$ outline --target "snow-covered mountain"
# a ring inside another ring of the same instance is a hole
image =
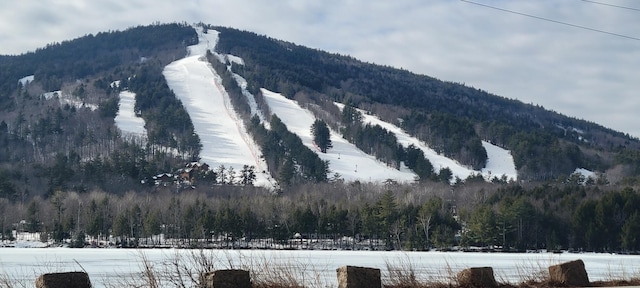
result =
[[[214,170],[222,165],[239,173],[245,165],[255,167],[256,185],[278,188],[273,178],[293,183],[330,180],[337,175],[344,180],[379,183],[388,179],[412,183],[417,176],[402,161],[415,165],[412,149],[398,150],[398,145],[417,147],[431,164],[414,167],[423,178],[428,172],[422,167],[433,167],[433,173],[447,167],[455,180],[480,175],[486,179],[517,180],[522,182],[580,180],[571,174],[582,174],[590,183],[615,183],[637,175],[640,141],[600,126],[463,85],[326,52],[236,29],[199,24],[192,26],[183,23],[141,27],[89,36],[46,47],[33,53],[2,57],[0,73],[3,94],[0,100],[0,137],[6,149],[0,151],[0,161],[7,167],[19,166],[25,175],[37,175],[35,163],[50,170],[65,157],[75,161],[68,162],[74,176],[51,181],[57,174],[34,176],[39,182],[22,183],[16,179],[12,180],[18,189],[36,189],[49,183],[48,191],[78,186],[120,193],[140,181],[163,173],[180,174],[181,179],[197,180],[198,185],[220,183],[220,176],[213,181],[210,174],[191,173],[184,164],[198,158]],[[331,136],[334,147],[321,154],[311,140],[311,125],[319,116],[332,127]],[[345,103],[361,109],[363,123],[379,125],[385,130],[353,127],[354,122],[342,118],[334,102]],[[280,137],[281,129],[270,131],[270,114],[276,114],[301,141],[287,135],[282,142],[268,142]],[[320,160],[325,160],[329,173],[324,176]],[[342,138],[356,139],[361,150]],[[431,179],[441,182],[445,178],[430,174]],[[362,151],[384,157],[382,162]],[[409,133],[419,133],[424,141],[415,138]],[[341,125],[354,129],[338,130]],[[15,159],[25,159],[17,165]]]
[[[201,161],[213,167],[223,166],[240,171],[244,165],[254,166],[258,172],[256,186],[275,187],[275,182],[269,175],[267,166],[263,159],[259,148],[247,132],[240,117],[235,113],[221,79],[205,58],[207,51],[215,52],[214,48],[218,40],[218,32],[209,29],[206,34],[202,28],[196,27],[199,39],[198,44],[188,47],[189,55],[166,66],[163,73],[169,86],[182,102],[190,116],[202,144]],[[322,154],[314,145],[310,129],[315,119],[312,113],[280,94],[263,88],[262,93],[271,112],[279,117],[290,131],[298,135],[306,146],[317,153],[321,159],[329,162],[329,177],[338,177],[346,181],[355,181],[380,183],[388,179],[408,184],[416,179],[416,174],[404,166],[399,170],[385,164],[368,155],[346,140],[338,132],[330,131],[333,148]],[[487,142],[482,142],[489,156],[486,168],[481,171],[475,171],[460,164],[456,161],[438,154],[421,141],[409,135],[396,126],[382,120],[362,110],[365,122],[378,125],[396,134],[400,144],[407,146],[412,144],[421,149],[437,170],[447,167],[453,172],[453,176],[464,179],[473,174],[481,174],[487,179],[504,176],[511,181],[517,179],[517,173],[510,152]],[[136,116],[133,110],[135,94],[125,91],[120,93],[120,111],[116,119],[116,123],[120,129],[126,132],[145,136],[144,121]],[[247,83],[241,76],[234,74],[235,79],[250,103],[252,114],[259,115],[263,122],[266,117],[258,110],[252,95],[246,89]],[[237,56],[215,54],[223,61],[228,61],[237,65],[243,65],[244,61]]]
[[[202,149],[200,155],[201,161],[206,163],[211,167],[223,166],[239,171],[246,165],[255,166],[256,176],[255,186],[273,187],[274,182],[269,175],[266,163],[262,160],[259,148],[248,134],[241,120],[232,107],[227,93],[222,85],[222,81],[220,77],[206,60],[207,51],[213,51],[217,41],[218,32],[209,30],[206,34],[201,27],[195,27],[198,31],[199,43],[195,45],[188,47],[189,55],[166,66],[163,72],[169,86],[182,102],[190,116],[196,132],[201,139]]]

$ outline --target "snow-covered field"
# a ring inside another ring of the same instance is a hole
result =
[[[261,250],[204,250],[206,256],[217,260],[215,269],[244,268],[257,267],[267,262],[274,270],[278,267],[293,267],[298,280],[307,280],[310,287],[318,287],[314,275],[318,275],[323,287],[337,287],[335,269],[345,265],[363,266],[381,269],[384,282],[387,264],[404,269],[409,265],[413,268],[419,280],[436,280],[469,267],[493,267],[496,279],[502,282],[506,281],[516,283],[547,269],[548,266],[578,259],[583,259],[590,281],[637,277],[640,270],[640,257],[608,254],[577,254],[565,253],[561,254],[541,253],[516,254],[512,253],[414,252],[333,251],[307,251],[303,250],[287,251]],[[157,268],[179,255],[186,256],[198,251],[194,250],[156,249],[141,250],[119,249],[80,249],[58,248],[34,249],[0,248],[0,275],[4,274],[19,282],[32,283],[38,275],[44,273],[87,270],[94,287],[105,287],[124,277],[140,277],[142,254]]]
[[[269,176],[266,164],[262,158],[259,148],[247,132],[241,120],[231,105],[229,97],[222,84],[221,78],[204,58],[208,50],[213,52],[218,38],[218,32],[211,30],[205,33],[198,26],[199,44],[189,47],[189,56],[173,62],[166,66],[163,72],[169,86],[182,102],[190,116],[203,147],[200,154],[202,162],[207,163],[213,170],[219,166],[232,167],[238,173],[245,164],[256,168],[256,186],[273,187],[273,181]]]
[[[311,112],[299,106],[296,101],[288,99],[282,95],[262,88],[262,92],[271,112],[279,117],[289,130],[299,136],[304,144],[317,153],[322,160],[328,160],[330,171],[329,178],[335,173],[339,173],[346,182],[352,181],[373,182],[380,183],[387,179],[391,179],[401,182],[412,182],[417,177],[411,170],[407,169],[398,170],[390,167],[358,149],[355,145],[350,143],[346,140],[338,133],[331,131],[331,139],[333,147],[325,153],[319,152],[313,144],[313,138],[310,129],[315,119]]]

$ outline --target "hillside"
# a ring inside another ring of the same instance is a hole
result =
[[[198,28],[199,43],[188,47],[189,56],[173,62],[164,68],[163,74],[170,87],[186,108],[195,126],[195,131],[201,139],[202,149],[200,153],[200,160],[214,168],[226,170],[231,169],[245,174],[251,166],[253,171],[256,185],[273,188],[275,184],[269,175],[267,165],[261,157],[261,152],[249,135],[240,118],[236,113],[230,102],[229,96],[224,88],[220,77],[206,60],[207,51],[213,51],[217,40],[217,34],[212,31],[204,33]]]
[[[96,189],[122,194],[130,189],[148,189],[138,184],[162,173],[175,173],[187,163],[199,161],[208,163],[212,169],[231,167],[238,173],[246,166],[255,170],[258,183],[283,182],[293,184],[330,181],[335,173],[352,180],[380,179],[371,172],[354,178],[351,171],[381,166],[380,174],[401,182],[410,180],[456,182],[481,174],[490,179],[537,181],[563,181],[577,169],[596,172],[603,181],[634,183],[640,173],[640,142],[621,133],[587,122],[461,85],[402,70],[362,62],[347,56],[337,55],[230,28],[201,25],[200,39],[195,28],[185,24],[160,24],[132,28],[125,31],[104,32],[54,44],[26,54],[0,57],[0,138],[2,145],[0,160],[4,196],[13,199],[52,194],[60,190],[90,191]],[[336,146],[327,153],[316,153],[302,118],[287,119],[288,112],[277,112],[282,106],[273,106],[273,94],[264,91],[271,91],[296,102],[306,116],[327,123]],[[349,153],[338,151],[343,140],[372,164],[343,163]],[[512,157],[516,172],[502,164],[494,161]],[[228,145],[213,149],[209,142],[220,143],[226,134]],[[225,183],[206,175],[199,175],[199,181]],[[125,119],[118,111],[129,111]],[[129,132],[123,125],[139,129]],[[333,103],[350,107],[342,110]],[[503,156],[492,156],[498,150]],[[279,118],[273,123],[272,114]]]
[[[249,83],[249,90],[255,93],[261,88],[277,91],[292,99],[304,98],[321,106],[326,101],[345,103],[370,111],[388,122],[393,123],[426,142],[438,152],[475,168],[483,168],[487,160],[480,143],[484,140],[512,151],[521,179],[530,180],[551,180],[563,175],[569,175],[577,168],[584,168],[595,171],[605,172],[621,164],[630,166],[631,170],[638,170],[633,162],[640,144],[639,140],[596,124],[569,117],[515,100],[497,96],[481,90],[412,73],[408,71],[361,62],[348,56],[336,55],[251,33],[223,27],[215,27],[221,33],[217,49],[222,53],[233,54],[243,59],[246,64],[233,66],[235,72],[243,76]],[[616,178],[630,175],[615,175]]]

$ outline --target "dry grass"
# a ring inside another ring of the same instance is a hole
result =
[[[180,251],[176,250],[169,260],[163,263],[154,263],[147,258],[143,251],[139,251],[140,267],[140,273],[122,275],[116,279],[110,280],[106,287],[147,287],[151,288],[166,287],[199,287],[201,281],[200,275],[218,270],[235,269],[250,271],[253,287],[260,288],[291,288],[314,287],[330,287],[323,283],[319,269],[307,261],[290,257],[285,260],[268,258],[263,254],[253,252],[248,255],[230,255],[230,253],[243,253],[236,251],[210,250],[200,250]]]
[[[8,274],[3,272],[4,273],[0,273],[0,287],[11,288],[21,288],[32,287],[32,283],[27,284],[25,280],[17,279]]]
[[[417,267],[411,260],[409,256],[402,258],[397,258],[393,260],[385,260],[385,271],[383,273],[383,286],[387,288],[439,288],[458,287],[456,273],[448,261],[446,261],[445,267],[433,268]]]

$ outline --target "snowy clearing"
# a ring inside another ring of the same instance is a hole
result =
[[[123,135],[139,137],[143,139],[147,139],[147,132],[145,126],[145,121],[141,117],[137,117],[135,113],[135,100],[136,94],[128,91],[123,91],[119,93],[119,109],[117,114],[114,120],[117,127],[121,130]]]
[[[574,173],[583,175],[586,178],[596,178],[597,176],[595,172],[582,168],[577,168],[574,172]]]
[[[330,172],[328,176],[332,177],[334,173],[339,173],[342,179],[348,182],[356,181],[367,182],[375,182],[379,183],[388,179],[392,179],[404,183],[413,182],[417,176],[413,172],[406,168],[401,171],[388,166],[369,155],[363,152],[343,138],[337,133],[331,130],[331,139],[333,147],[325,153],[321,153],[315,148],[310,129],[315,119],[311,112],[298,106],[297,102],[289,99],[280,94],[264,89],[261,90],[272,113],[278,116],[290,131],[298,135],[302,140],[303,144],[317,153],[322,160],[328,160]]]
[[[254,166],[256,173],[255,186],[274,187],[274,183],[269,174],[266,164],[262,158],[259,148],[247,132],[240,118],[234,111],[227,93],[222,85],[221,79],[204,57],[207,51],[213,51],[218,39],[218,32],[211,30],[204,34],[201,27],[196,27],[199,37],[199,43],[189,47],[189,56],[171,63],[164,68],[163,73],[168,85],[182,102],[191,118],[196,132],[199,136],[202,144],[201,161],[207,164],[214,169],[221,166],[228,168],[232,167],[237,172],[241,171],[244,165]]]
[[[28,75],[30,76],[26,76],[18,80],[18,81],[23,87],[29,83],[34,81],[34,75]]]
[[[85,108],[91,109],[89,110],[94,111],[98,109],[98,105],[86,103],[80,99],[74,96],[67,93],[63,93],[61,90],[56,91],[48,92],[41,94],[41,98],[43,98],[46,100],[50,100],[54,98],[57,98],[60,104],[64,106],[65,105],[69,105],[78,109]]]

